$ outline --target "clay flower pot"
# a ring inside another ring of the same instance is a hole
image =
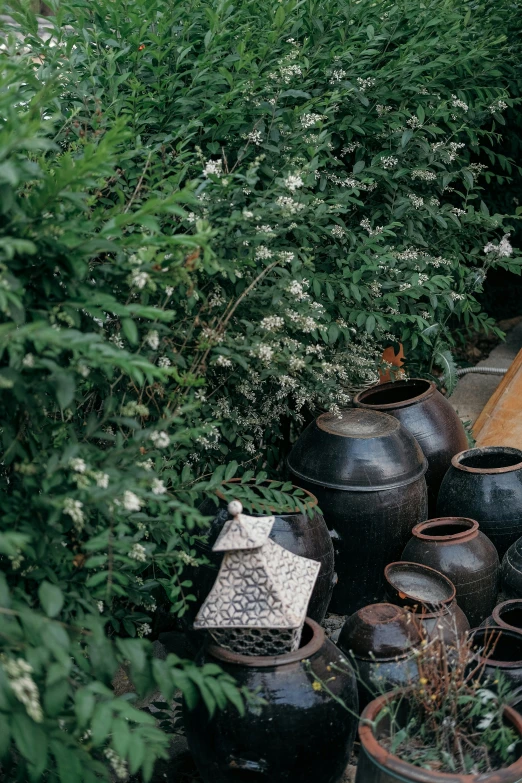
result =
[[[511,545],[502,559],[501,570],[500,570],[502,590],[507,597],[512,598],[522,598],[522,538],[518,538],[516,542]]]
[[[427,465],[424,455],[412,435],[403,428],[398,420],[383,413],[360,409],[342,411],[340,417],[330,413],[322,415],[301,434],[288,458],[288,465],[296,483],[316,495],[333,539],[336,568],[339,580],[333,594],[330,610],[340,614],[350,614],[363,606],[381,600],[384,596],[383,569],[389,562],[398,559],[413,526],[425,518],[427,493],[424,475]]]
[[[501,559],[507,550],[522,534],[522,450],[501,446],[493,446],[484,448],[476,448],[462,452],[453,457],[451,466],[445,476],[440,488],[437,506],[437,516],[461,516],[477,520],[483,533],[487,535],[496,547]]]
[[[387,591],[391,601],[406,607],[415,614],[416,619],[422,626],[427,637],[441,639],[450,646],[456,646],[470,629],[470,625],[464,613],[455,601],[456,590],[452,582],[445,576],[436,570],[422,564],[404,561],[398,561],[387,566],[384,573],[387,584]]]
[[[351,753],[356,729],[358,705],[355,678],[351,672],[336,672],[333,681],[330,664],[340,662],[340,654],[335,645],[327,639],[321,627],[313,621],[307,619],[301,648],[295,652],[274,656],[252,657],[230,652],[215,645],[208,646],[198,662],[217,664],[235,679],[237,684],[259,694],[267,702],[261,707],[248,704],[242,717],[232,705],[216,712],[211,720],[203,703],[191,711],[185,708],[184,717],[189,746],[204,783],[238,783],[249,780],[261,783],[288,783],[293,780],[302,783],[338,783],[342,778]],[[314,676],[323,681],[329,680],[328,688],[349,707],[350,713],[322,688],[313,686]]]
[[[489,773],[477,775],[443,773],[420,768],[403,761],[388,751],[380,744],[380,740],[386,735],[387,727],[385,718],[375,725],[376,720],[389,701],[398,697],[388,694],[373,700],[363,712],[359,729],[361,751],[357,768],[356,783],[438,783],[519,783],[522,779],[522,758],[504,769]],[[505,707],[505,719],[522,736],[522,717],[512,707]]]
[[[418,669],[414,651],[421,644],[423,633],[421,626],[406,609],[387,603],[380,603],[367,606],[359,610],[346,620],[339,637],[338,645],[354,668],[357,677],[359,693],[359,703],[361,708],[365,705],[378,693],[408,686],[418,678]]]
[[[403,559],[427,565],[447,576],[455,586],[457,602],[473,628],[478,626],[491,612],[496,603],[499,567],[498,555],[493,544],[479,529],[478,523],[471,519],[449,517],[429,520],[414,527],[412,531],[412,537],[403,551]]]
[[[464,427],[459,417],[448,400],[438,391],[435,383],[419,378],[380,384],[359,393],[354,399],[355,404],[364,408],[381,411],[395,416],[416,439],[421,447],[428,461],[426,477],[428,492],[429,516],[434,515],[439,488],[453,456],[467,448],[468,443]]]

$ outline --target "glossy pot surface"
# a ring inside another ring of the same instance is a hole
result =
[[[522,759],[517,760],[514,764],[496,772],[479,775],[455,774],[441,773],[420,768],[407,763],[391,753],[380,744],[380,739],[385,736],[388,728],[385,719],[379,721],[375,727],[379,715],[393,696],[384,695],[371,702],[362,713],[359,734],[361,746],[355,783],[519,783],[522,779]],[[518,734],[522,736],[522,717],[510,707],[506,707],[504,713],[507,722],[512,725]]]
[[[453,457],[451,466],[448,470],[441,485],[437,505],[437,516],[461,516],[474,519],[479,522],[481,531],[494,543],[501,559],[507,550],[522,534],[522,451],[514,448],[497,446],[478,448],[465,451]]]
[[[379,693],[410,685],[418,676],[417,663],[412,651],[421,644],[423,632],[419,623],[415,622],[411,614],[403,608],[387,603],[380,603],[367,606],[359,610],[347,619],[339,636],[338,645],[352,665],[356,673],[359,691],[359,701],[361,708]]]
[[[440,639],[447,645],[453,647],[457,647],[461,641],[465,638],[470,629],[470,624],[464,613],[455,601],[451,604],[442,606],[437,610],[429,612],[422,610],[415,612],[415,616],[421,624],[428,639]]]
[[[510,598],[522,598],[522,537],[511,545],[502,559],[501,570],[501,584],[503,593]]]
[[[412,537],[403,551],[403,559],[421,563],[430,566],[448,577],[455,586],[457,603],[473,627],[477,626],[490,614],[496,603],[498,587],[499,559],[494,545],[479,529],[478,523],[474,520],[462,518],[439,518],[421,523],[412,530]]]
[[[303,432],[289,456],[288,463],[296,484],[316,495],[333,540],[338,581],[329,609],[339,614],[350,614],[365,605],[381,600],[385,595],[383,569],[390,561],[398,559],[413,526],[426,517],[427,493],[424,476],[426,461],[415,439],[392,417],[381,413],[359,409],[343,411],[341,418],[326,414],[322,415]]]
[[[356,719],[323,689],[312,688],[313,679],[325,681],[335,696],[342,699],[353,713],[358,711],[357,690],[353,672],[342,674],[338,671],[333,681],[328,666],[339,661],[341,655],[335,645],[325,638],[323,630],[311,620],[307,620],[304,636],[304,645],[297,652],[271,657],[251,657],[235,654],[215,646],[207,647],[199,663],[216,663],[235,678],[238,685],[258,693],[267,703],[259,709],[248,704],[242,718],[234,707],[228,706],[209,719],[205,707],[201,704],[192,711],[183,710],[189,746],[204,783],[318,783],[338,783],[342,778],[351,753],[356,729]]]
[[[438,608],[443,605],[451,605],[455,599],[456,593],[455,587],[449,578],[435,569],[420,563],[404,561],[397,561],[387,565],[384,571],[387,592],[392,602],[410,608],[414,606],[432,608]]]
[[[498,627],[514,631],[522,634],[522,599],[511,599],[503,602],[497,605],[494,609],[491,616],[487,619],[483,625],[487,627]]]
[[[428,461],[428,469],[426,475],[428,491],[429,514],[434,515],[437,497],[441,483],[454,455],[467,448],[468,442],[462,422],[450,403],[438,390],[434,382],[414,378],[408,380],[380,384],[359,393],[354,399],[355,404],[366,409],[377,410],[395,416],[408,431],[415,437]]]

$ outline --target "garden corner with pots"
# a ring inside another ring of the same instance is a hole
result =
[[[96,0],[5,0],[0,15],[0,779],[6,783],[518,783],[522,782],[522,433],[521,170],[522,0],[306,0],[186,0]]]

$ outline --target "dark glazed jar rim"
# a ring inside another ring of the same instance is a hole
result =
[[[284,653],[280,655],[270,656],[249,656],[230,651],[216,644],[210,644],[207,648],[208,653],[214,658],[227,663],[252,668],[259,668],[278,667],[282,665],[297,663],[314,655],[321,649],[325,642],[325,633],[321,626],[312,619],[307,617],[304,624],[312,631],[312,637],[309,642],[294,652]]]
[[[383,383],[371,387],[360,392],[354,397],[354,401],[357,406],[374,410],[379,410],[384,411],[402,408],[417,404],[431,397],[438,390],[435,382],[420,378],[412,378],[407,380]],[[411,386],[413,392],[412,396],[405,399],[388,403],[370,402],[371,397],[376,397],[388,391],[395,390],[406,389]],[[415,386],[420,387],[415,394],[415,392]]]
[[[495,446],[487,446],[489,447],[469,449],[461,452],[453,456],[452,461],[452,466],[457,469],[467,473],[483,475],[493,475],[513,472],[518,470],[522,470],[522,451],[513,447]],[[481,468],[464,464],[464,460],[469,460],[491,457],[498,454],[518,459],[510,465],[502,467]]]
[[[520,630],[503,627],[480,627],[469,630],[469,636],[472,640],[478,635],[483,635],[492,637],[496,634],[513,639],[514,637],[517,642],[522,643],[522,633]],[[522,659],[510,660],[499,660],[494,657],[494,649],[491,656],[486,656],[477,653],[477,659],[486,665],[498,669],[518,669],[522,668]]]
[[[380,696],[369,703],[362,713],[359,725],[359,736],[363,751],[369,758],[383,773],[387,773],[398,780],[408,781],[412,783],[454,783],[458,779],[458,783],[477,783],[478,777],[474,774],[461,774],[457,776],[453,773],[443,773],[420,768],[407,763],[384,748],[376,737],[374,731],[374,727],[378,720],[380,714],[388,704],[399,696],[407,698],[408,688]],[[518,783],[522,778],[522,758],[518,758],[513,764],[492,774],[491,780],[504,781],[508,783]],[[506,718],[513,726],[518,736],[522,739],[522,716],[512,707],[504,706],[504,714]],[[485,783],[490,776],[486,775],[483,779]]]
[[[522,626],[515,626],[510,624],[503,619],[500,613],[505,610],[509,611],[509,610],[517,608],[522,612],[522,599],[510,599],[499,604],[492,610],[492,616],[496,624],[501,628],[511,630],[518,633],[522,633]]]
[[[384,570],[384,577],[391,590],[396,592],[400,600],[406,602],[406,599],[413,602],[417,605],[424,605],[440,607],[451,605],[456,597],[456,589],[454,584],[446,575],[427,565],[410,561],[394,561],[386,566]],[[393,581],[396,575],[409,571],[425,575],[428,578],[446,588],[448,592],[447,596],[439,601],[431,601],[417,597],[408,592],[404,589],[400,589],[398,585]],[[432,616],[438,615],[440,611],[436,611]],[[406,607],[410,605],[405,603]]]
[[[459,517],[439,517],[419,523],[412,528],[412,535],[416,538],[425,541],[458,543],[475,537],[479,531],[479,523],[475,520],[469,518]],[[442,526],[448,527],[455,526],[455,528],[461,527],[465,527],[468,529],[457,532],[444,535],[431,535],[429,531]]]

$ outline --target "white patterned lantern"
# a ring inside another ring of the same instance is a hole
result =
[[[251,517],[242,513],[242,504],[234,500],[227,508],[234,518],[226,522],[213,548],[225,553],[217,578],[194,623],[195,629],[207,629],[220,646],[232,651],[246,655],[273,655],[298,650],[309,601],[320,569],[321,563],[293,554],[269,538],[275,517]]]

